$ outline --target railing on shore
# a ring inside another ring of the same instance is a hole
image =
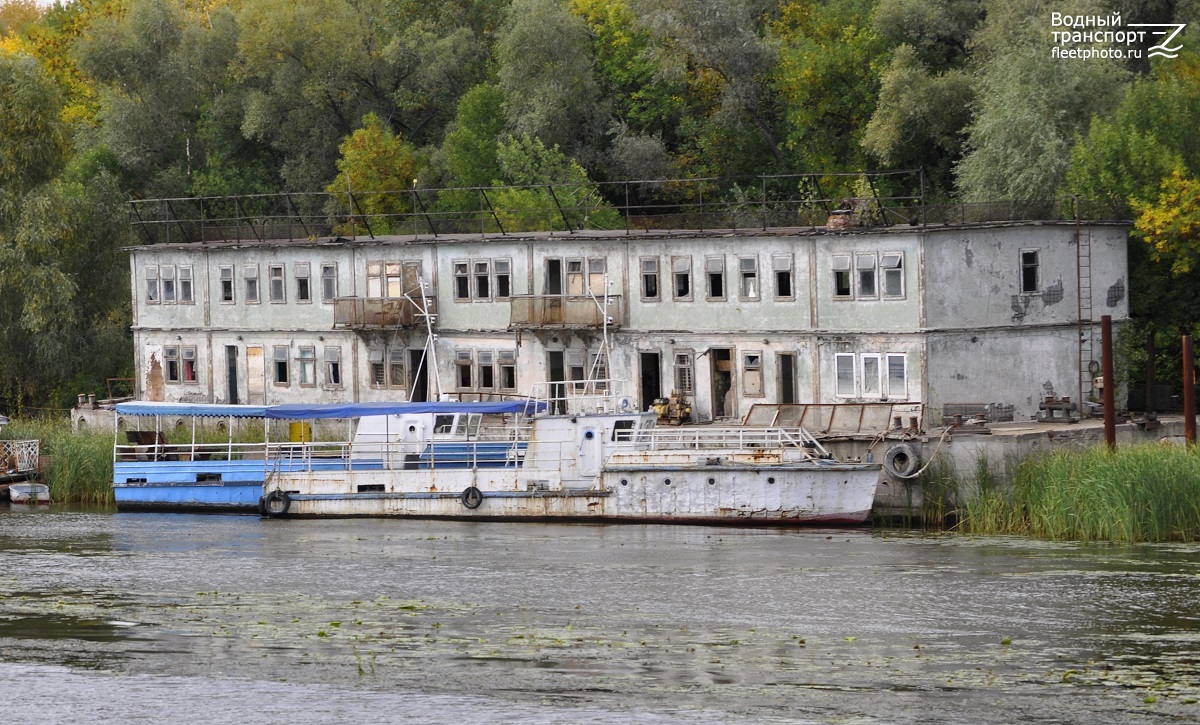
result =
[[[392,191],[339,193],[319,192],[134,200],[129,205],[132,244],[266,241],[343,237],[477,235],[546,232],[571,234],[585,230],[619,232],[626,234],[716,230],[824,229],[835,216],[840,228],[877,228],[899,225],[919,226],[1041,220],[1118,220],[1128,218],[1128,210],[1075,197],[971,203],[933,201],[925,196],[924,173],[918,169],[881,172],[765,175],[498,187],[420,188]]]
[[[29,473],[38,470],[40,457],[40,440],[0,440],[0,475]]]

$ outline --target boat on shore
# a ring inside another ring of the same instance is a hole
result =
[[[510,403],[470,403],[466,402],[269,406],[264,415],[271,420],[350,421],[355,433],[344,440],[267,443],[262,509],[267,516],[389,516],[481,520],[532,520],[777,525],[862,523],[869,516],[881,470],[879,464],[839,462],[803,429],[697,426],[658,430],[655,413],[632,410],[626,397],[612,394],[614,383],[590,381],[585,385],[557,384],[561,398],[538,397]]]

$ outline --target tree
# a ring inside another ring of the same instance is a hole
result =
[[[1187,274],[1200,265],[1200,184],[1200,180],[1186,176],[1182,169],[1176,169],[1162,182],[1158,198],[1154,201],[1135,201],[1134,206],[1137,216],[1134,229],[1152,249],[1156,260],[1168,262],[1174,274]]]
[[[609,229],[618,228],[623,224],[619,214],[602,199],[595,185],[581,166],[555,146],[547,147],[540,139],[526,135],[516,137],[509,135],[500,140],[497,156],[504,182],[513,186],[495,191],[494,205],[506,230],[562,230],[570,228]]]
[[[420,166],[414,148],[384,126],[382,120],[374,114],[368,114],[364,119],[363,126],[348,137],[340,147],[341,157],[337,163],[339,174],[326,189],[341,200],[342,208],[355,217],[361,214],[366,216],[368,227],[372,233],[392,233],[398,222],[395,216],[413,211],[409,195],[400,192],[417,185]]]
[[[448,128],[442,148],[442,163],[450,186],[466,187],[487,186],[496,183],[502,174],[497,156],[499,139],[504,129],[503,103],[504,95],[500,89],[490,84],[480,84],[467,92],[460,100],[455,119]]]
[[[28,56],[0,53],[0,220],[11,217],[15,211],[15,205],[25,193],[50,179],[61,170],[68,156],[70,145],[66,127],[61,118],[63,100],[58,88],[34,59]]]

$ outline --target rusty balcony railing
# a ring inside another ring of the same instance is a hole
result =
[[[610,327],[620,327],[623,323],[623,304],[620,296],[594,297],[587,295],[516,295],[511,300],[510,329],[533,329],[542,328],[587,329],[604,327],[606,323]]]
[[[435,299],[426,296],[423,310],[414,299],[404,298],[375,299],[352,297],[335,299],[334,318],[334,329],[377,330],[420,326],[426,324],[425,314],[435,315]]]

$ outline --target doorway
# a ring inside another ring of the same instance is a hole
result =
[[[796,355],[792,353],[779,353],[778,358],[778,404],[794,404],[798,403],[796,392]]]
[[[246,350],[247,360],[247,403],[254,405],[266,405],[265,394],[265,374],[264,347],[257,346],[247,346]]]
[[[410,393],[409,398],[410,402],[428,402],[428,376],[425,349],[409,349]]]
[[[550,384],[550,396],[553,408],[551,412],[558,414],[565,414],[565,353],[561,350],[552,350],[547,352],[548,368],[548,377]]]
[[[240,404],[238,384],[237,381],[237,365],[238,351],[236,346],[225,346],[226,358],[228,401],[229,404],[236,405]]]
[[[663,397],[661,382],[661,357],[659,352],[640,352],[640,390],[641,410],[648,410],[657,398]]]
[[[712,376],[713,418],[724,418],[733,416],[737,408],[736,393],[734,387],[732,360],[733,348],[710,348],[711,370]]]

